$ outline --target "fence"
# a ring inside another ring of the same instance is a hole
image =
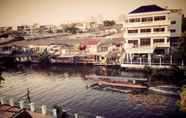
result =
[[[14,97],[2,96],[0,96],[0,105],[8,105],[12,107],[16,107],[22,109],[26,109],[34,113],[35,111],[35,113],[39,113],[43,115],[51,116],[53,118],[58,118],[58,114],[57,110],[59,109],[49,106],[45,105],[41,105],[33,103],[34,102],[28,103],[26,100]],[[95,116],[88,114],[82,113],[84,112],[80,113],[76,113],[68,112],[67,110],[61,109],[61,113],[65,114],[66,115],[61,118],[106,118],[101,116],[95,115]]]

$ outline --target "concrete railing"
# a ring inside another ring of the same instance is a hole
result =
[[[48,115],[52,117],[53,118],[58,118],[58,113],[56,108],[52,108],[47,106],[48,105],[37,105],[34,103],[33,102],[29,103],[28,104],[25,100],[21,100],[15,101],[17,100],[11,97],[11,98],[4,97],[0,97],[0,105],[10,105],[12,107],[19,107],[21,109],[25,108],[31,111],[31,112],[35,112],[40,113],[43,115]],[[68,118],[89,118],[87,115],[87,117],[79,113],[69,113],[65,112],[68,116]],[[96,115],[98,116],[93,116],[96,118],[106,118],[101,116],[100,116]],[[62,113],[65,111],[61,109],[62,110],[61,114]],[[91,116],[91,118],[94,117],[92,116]]]

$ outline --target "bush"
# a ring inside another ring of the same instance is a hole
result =
[[[181,69],[177,67],[172,67],[169,69],[152,69],[149,67],[145,67],[144,70],[144,74],[146,78],[147,76],[148,80],[154,79],[152,80],[160,80],[166,82],[168,82],[174,84],[183,85],[186,79],[186,77],[184,73],[184,70]]]
[[[186,112],[186,86],[184,86],[183,85],[182,90],[180,93],[180,99],[179,103],[180,111]]]

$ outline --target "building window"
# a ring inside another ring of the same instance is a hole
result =
[[[153,20],[153,18],[151,17],[144,17],[143,19],[142,17],[142,22],[152,22]]]
[[[139,45],[138,44],[138,40],[128,40],[128,44],[133,44],[135,46]]]
[[[156,32],[164,32],[165,30],[165,28],[154,28],[153,31]]]
[[[147,33],[151,32],[151,29],[140,29],[140,32],[143,33]]]
[[[153,39],[153,43],[163,43],[164,41],[164,39]]]
[[[128,33],[138,33],[138,30],[136,29],[134,30],[128,30]]]
[[[166,16],[155,16],[154,19],[156,21],[162,20],[166,20]]]
[[[176,21],[171,21],[171,24],[176,24]]]
[[[149,38],[144,38],[140,39],[140,45],[143,46],[147,46],[151,44],[151,39]]]
[[[174,29],[170,29],[171,34],[172,33],[175,33],[177,31]]]
[[[130,21],[129,22],[133,23],[136,22],[140,22],[140,18],[132,18],[128,20]]]

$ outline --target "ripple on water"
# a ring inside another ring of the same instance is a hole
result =
[[[167,96],[150,93],[151,92],[136,94],[126,94],[108,91],[91,89],[86,87],[87,84],[90,85],[95,82],[93,80],[89,81],[84,79],[83,77],[86,72],[82,72],[88,70],[89,74],[96,74],[90,68],[88,69],[84,68],[78,69],[76,67],[76,71],[71,71],[72,69],[68,69],[56,67],[52,71],[48,69],[43,68],[39,70],[37,66],[37,69],[31,68],[27,68],[23,71],[3,72],[2,76],[6,79],[2,84],[2,86],[0,89],[0,93],[9,96],[15,96],[19,97],[25,93],[27,88],[29,88],[31,92],[31,100],[36,103],[41,104],[46,104],[52,106],[55,104],[63,105],[65,108],[69,109],[74,112],[79,112],[85,114],[89,116],[93,116],[96,114],[100,114],[105,116],[108,118],[124,118],[122,117],[128,118],[141,117],[139,118],[148,117],[162,117],[166,114],[170,115],[169,116],[175,112],[177,108],[175,104],[176,98]],[[123,76],[127,76],[127,72],[123,72]],[[56,68],[57,72],[54,72]]]

